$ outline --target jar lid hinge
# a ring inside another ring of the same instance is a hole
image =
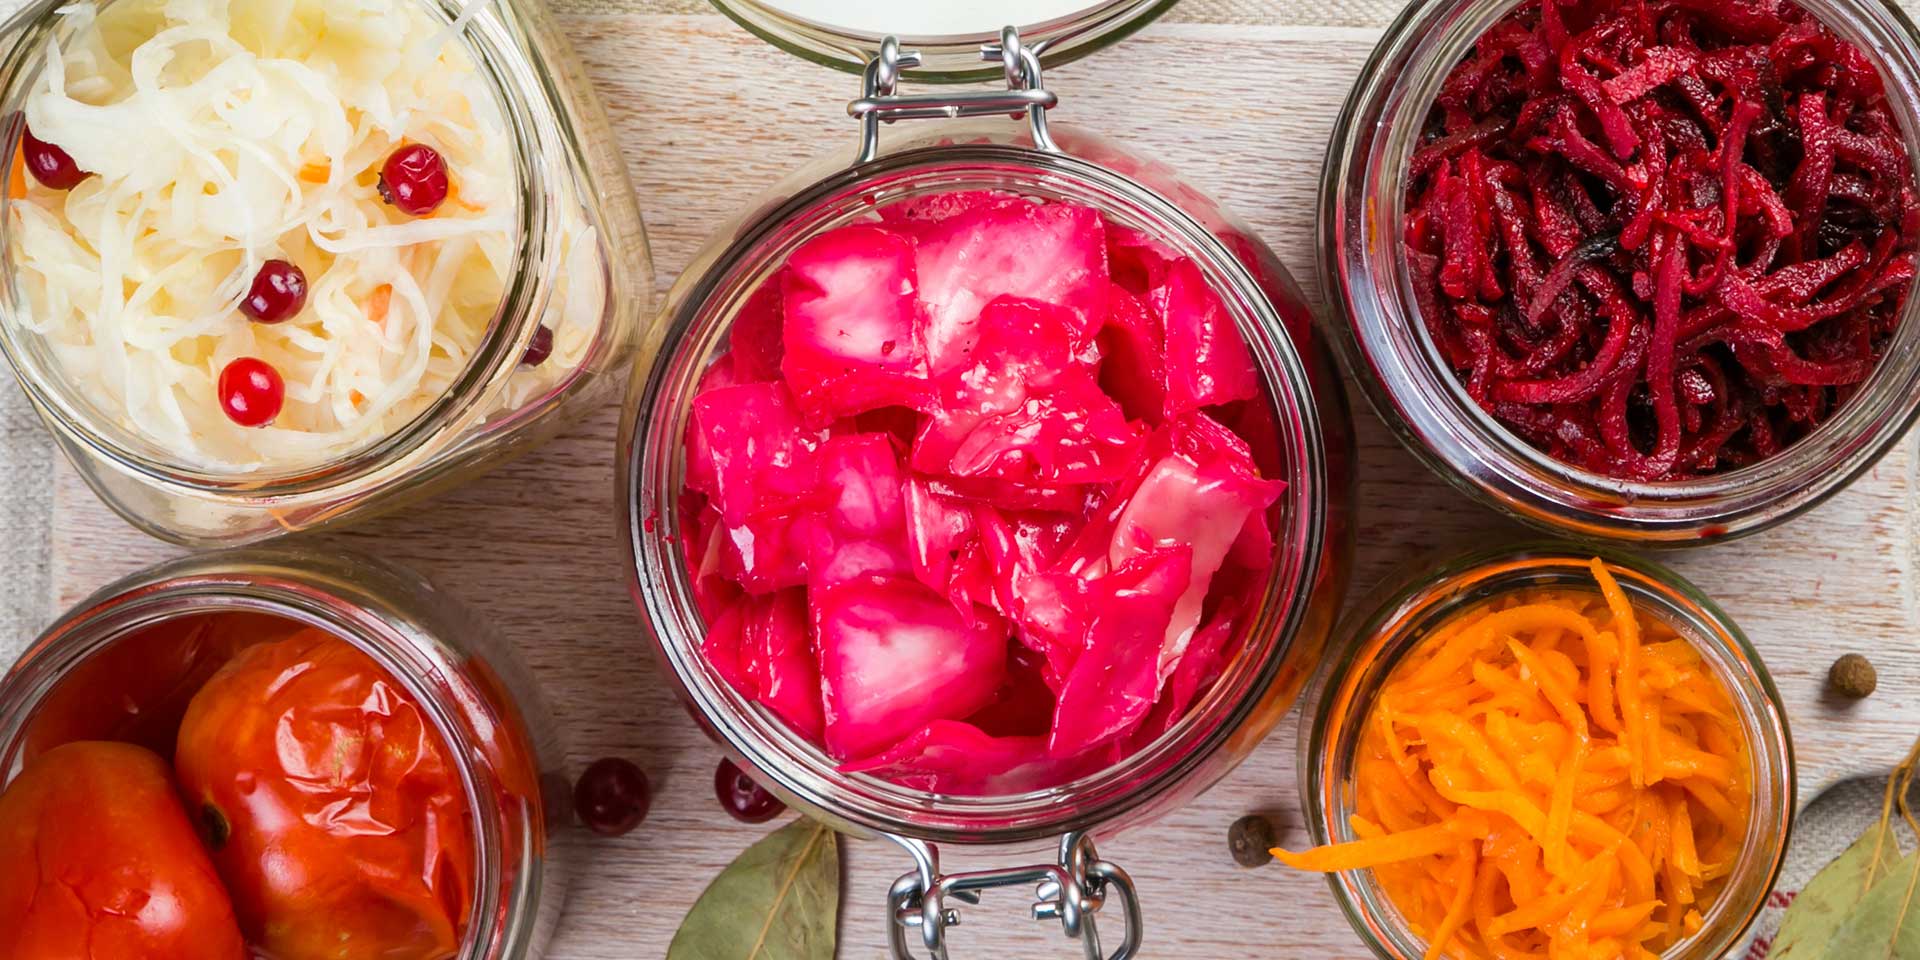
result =
[[[1057,96],[1045,88],[1037,49],[1022,46],[1016,27],[1003,27],[1000,43],[984,45],[979,53],[983,62],[1002,63],[1007,85],[1006,91],[987,90],[911,95],[897,93],[902,69],[920,65],[919,52],[901,50],[897,37],[886,37],[878,54],[867,66],[863,74],[863,97],[848,104],[848,114],[861,121],[862,131],[856,165],[872,161],[879,156],[879,125],[906,119],[956,118],[1001,115],[1027,117],[1034,145],[1039,149],[1058,152],[1047,128],[1046,111],[1057,104]]]

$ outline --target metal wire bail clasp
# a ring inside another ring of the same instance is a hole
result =
[[[950,118],[1002,115],[1027,117],[1034,145],[1039,149],[1058,152],[1047,129],[1046,111],[1056,105],[1058,97],[1044,88],[1038,50],[1023,46],[1015,27],[1003,27],[1000,43],[983,45],[980,58],[985,62],[1003,64],[1007,90],[978,90],[936,94],[902,95],[897,92],[901,69],[921,65],[918,52],[902,51],[896,38],[889,36],[883,41],[878,55],[864,68],[863,97],[848,104],[848,113],[862,122],[861,141],[855,164],[864,164],[879,157],[879,125],[905,119]]]
[[[1144,929],[1137,894],[1125,870],[1099,857],[1090,836],[1079,831],[1062,836],[1058,863],[940,875],[937,848],[923,841],[890,836],[914,857],[917,869],[900,877],[893,885],[889,899],[891,960],[917,960],[907,940],[907,931],[918,929],[928,960],[949,960],[945,931],[961,923],[960,913],[946,904],[949,896],[966,903],[978,904],[980,890],[1034,884],[1036,897],[1031,909],[1034,920],[1059,920],[1066,937],[1080,941],[1087,960],[1132,960],[1138,953]],[[1117,897],[1125,928],[1120,942],[1111,953],[1104,952],[1094,916],[1106,907],[1109,896]]]

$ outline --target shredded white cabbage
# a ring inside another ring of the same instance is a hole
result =
[[[320,464],[377,441],[414,419],[460,375],[485,337],[506,286],[517,227],[513,145],[496,92],[419,0],[118,0],[64,7],[72,29],[64,47],[50,47],[45,78],[26,99],[25,120],[37,138],[65,149],[92,177],[68,193],[30,184],[11,208],[15,275],[27,309],[9,319],[41,335],[74,384],[136,434],[197,469],[242,472]],[[540,367],[522,367],[497,402],[508,408],[539,398],[581,364],[596,340],[604,295],[597,239],[569,192],[556,215],[563,217],[560,276],[570,278],[544,322],[554,330],[554,354]],[[426,143],[445,157],[455,191],[433,217],[414,220],[383,202],[376,188],[379,167],[396,146]],[[271,426],[246,429],[225,418],[215,390],[221,368],[240,356],[255,356],[277,367],[286,382],[286,405]],[[309,280],[308,305],[295,319],[274,326],[251,323],[236,307],[262,264],[278,257],[299,265]]]

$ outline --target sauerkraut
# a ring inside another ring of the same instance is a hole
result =
[[[513,139],[498,94],[445,22],[416,0],[118,0],[65,7],[64,41],[49,45],[47,69],[25,100],[25,122],[36,137],[66,150],[91,177],[69,191],[54,191],[15,173],[9,223],[20,308],[7,318],[40,336],[82,397],[162,452],[198,470],[241,473],[321,465],[380,440],[416,418],[458,379],[488,334],[509,281],[520,222]],[[598,241],[568,189],[548,184],[562,194],[558,289],[542,322],[552,330],[553,352],[540,364],[523,366],[490,402],[495,416],[545,395],[585,360],[598,335],[603,293]],[[380,166],[395,149],[414,142],[435,148],[450,170],[452,194],[431,216],[414,219],[382,200]],[[270,426],[245,428],[224,415],[215,389],[222,368],[238,357],[259,357],[285,379],[285,404]],[[277,324],[252,323],[237,307],[263,263],[276,258],[296,263],[309,279],[307,305],[293,319]]]

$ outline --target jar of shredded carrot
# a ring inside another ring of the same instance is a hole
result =
[[[1471,960],[1719,958],[1740,941],[1779,871],[1794,805],[1794,779],[1784,710],[1760,659],[1727,615],[1673,572],[1640,560],[1592,555],[1571,547],[1529,546],[1484,551],[1447,562],[1406,583],[1346,631],[1345,655],[1330,662],[1316,694],[1302,787],[1312,848],[1273,851],[1285,867],[1326,873],[1357,932],[1380,957]]]

